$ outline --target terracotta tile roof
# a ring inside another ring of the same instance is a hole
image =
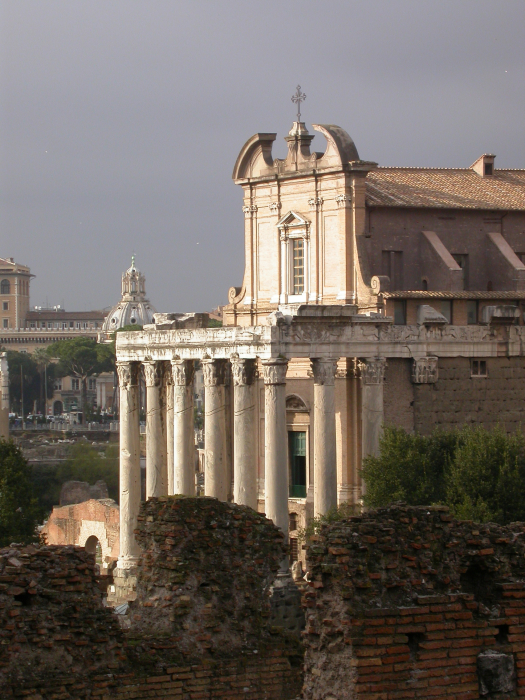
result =
[[[525,210],[525,170],[495,170],[493,176],[483,178],[471,169],[395,168],[386,167],[373,170],[367,175],[367,206],[451,208],[497,210]]]
[[[463,299],[472,300],[476,299],[495,300],[514,300],[525,299],[525,291],[469,291],[397,291],[380,293],[384,299]]]

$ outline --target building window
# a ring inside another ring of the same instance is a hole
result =
[[[7,319],[3,319],[3,328],[6,329],[9,327],[9,320]]]
[[[471,360],[471,377],[487,377],[487,366],[485,360]]]
[[[441,314],[445,317],[448,323],[451,324],[452,322],[452,301],[441,301],[439,310]]]
[[[5,279],[1,281],[0,286],[0,293],[3,294],[10,294],[10,284],[9,280]]]
[[[74,322],[72,321],[69,322],[69,326],[72,330],[74,327]]]
[[[59,379],[55,379],[54,384],[54,390],[57,391],[61,391],[62,389],[62,380],[60,377]]]
[[[491,163],[485,163],[484,166],[484,174],[487,176],[489,176],[493,175],[493,164]]]
[[[395,300],[394,303],[394,324],[399,325],[406,325],[406,300]]]
[[[473,325],[477,324],[478,320],[478,305],[477,301],[473,300],[469,300],[467,303],[467,325]]]
[[[3,309],[4,311],[8,311],[9,309],[9,302],[4,301],[3,304]]]
[[[306,432],[302,431],[289,431],[288,435],[289,451],[290,473],[290,479],[289,496],[293,498],[306,498]]]
[[[81,325],[80,322],[76,322],[76,328],[79,329],[80,329]]]
[[[289,513],[289,531],[292,532],[296,530],[297,530],[297,513]]]
[[[79,391],[79,379],[77,378],[72,378],[71,382],[73,391]]]
[[[382,275],[390,277],[390,291],[403,290],[403,251],[382,250]]]
[[[96,390],[96,378],[89,378],[88,383],[88,389],[92,391]]]
[[[289,538],[290,548],[290,557],[291,563],[295,563],[298,559],[298,542],[297,538],[293,538],[291,537]]]
[[[293,294],[298,295],[304,293],[304,241],[301,237],[297,239],[293,239]]]

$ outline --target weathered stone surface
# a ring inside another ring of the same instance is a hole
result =
[[[513,692],[516,688],[516,674],[514,660],[512,654],[506,654],[493,650],[487,650],[479,654],[477,658],[477,668],[480,687],[480,695],[484,697],[492,695],[494,693],[508,693]]]
[[[68,481],[63,484],[61,489],[59,501],[59,506],[66,506],[81,503],[93,499],[108,499],[109,495],[106,483],[102,480],[98,480],[93,486],[86,482],[76,481]]]

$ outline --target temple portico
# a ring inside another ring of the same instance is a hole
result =
[[[268,317],[266,326],[206,328],[204,318],[197,324],[193,316],[187,315],[189,328],[169,314],[156,314],[156,323],[132,333],[118,333],[117,350],[121,414],[121,546],[120,569],[135,558],[134,532],[140,499],[139,428],[139,374],[144,373],[147,393],[146,454],[147,496],[195,495],[195,459],[193,409],[193,380],[196,361],[203,367],[205,390],[205,449],[204,494],[263,510],[288,537],[289,514],[298,503],[309,508],[310,515],[322,515],[342,501],[341,494],[362,494],[357,467],[340,466],[377,453],[384,419],[384,378],[389,361],[403,359],[411,362],[413,385],[432,384],[438,380],[437,357],[498,357],[504,336],[507,355],[520,355],[525,328],[512,326],[507,337],[487,326],[456,327],[432,321],[416,326],[396,326],[388,316],[357,314],[354,305],[285,307]],[[303,450],[304,484],[294,482],[291,448],[294,425],[290,423],[290,408],[302,402],[295,389],[299,381],[293,377],[306,368],[313,381],[313,394],[308,419],[307,443]],[[344,413],[340,395],[351,386],[355,394],[357,378],[359,391],[349,413]],[[341,448],[339,437],[342,420],[352,427],[353,442]]]

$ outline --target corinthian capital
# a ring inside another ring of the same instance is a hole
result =
[[[175,385],[182,386],[189,386],[193,383],[194,375],[194,362],[191,360],[187,360],[173,359],[171,362],[173,382]]]
[[[438,376],[438,357],[432,356],[413,359],[412,378],[412,382],[418,384],[429,383],[433,383],[437,382]]]
[[[139,372],[140,366],[138,362],[130,362],[118,361],[116,364],[119,383],[120,388],[127,388],[138,385]]]
[[[220,385],[224,385],[226,373],[226,361],[222,359],[220,360],[204,359],[202,362],[204,382],[205,387],[211,387]]]
[[[159,361],[147,361],[143,363],[144,376],[145,378],[146,387],[157,387],[161,385],[163,379],[164,371],[164,363]]]
[[[280,358],[275,360],[263,361],[263,369],[264,385],[277,385],[286,383],[286,374],[289,360]]]
[[[314,377],[314,383],[318,385],[334,385],[337,366],[337,360],[329,359],[317,359],[311,359],[311,364]]]
[[[251,359],[232,358],[231,365],[233,381],[234,386],[252,385],[256,375],[256,369],[255,360]]]
[[[373,359],[367,359],[359,363],[360,372],[363,385],[378,385],[383,383],[384,379],[384,373],[386,365],[386,360],[383,358],[377,358]]]

